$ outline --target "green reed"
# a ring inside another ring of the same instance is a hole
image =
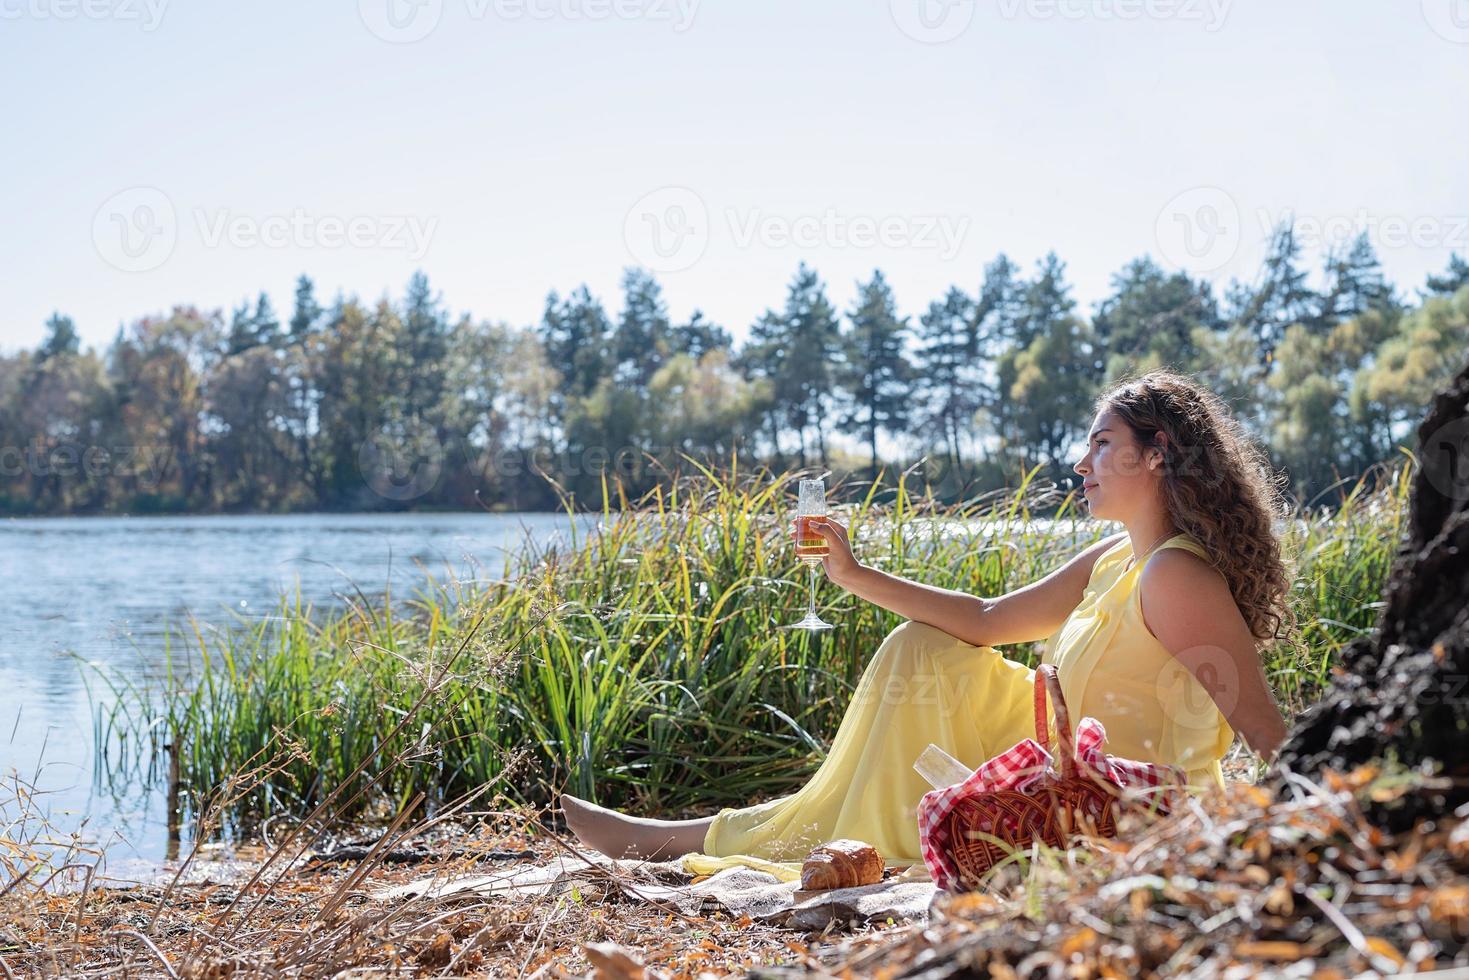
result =
[[[721,473],[701,467],[634,502],[608,484],[596,527],[579,532],[566,499],[571,545],[540,550],[528,543],[513,557],[505,581],[430,580],[410,597],[359,595],[344,607],[319,612],[290,596],[259,624],[189,635],[190,657],[172,656],[161,691],[119,684],[97,725],[100,759],[115,772],[173,751],[186,798],[197,800],[250,760],[275,756],[280,772],[240,802],[244,812],[298,811],[331,790],[375,750],[381,759],[408,755],[377,784],[353,809],[370,811],[424,790],[441,800],[502,775],[516,794],[541,801],[558,789],[647,812],[670,813],[772,797],[796,789],[819,763],[868,658],[900,618],[822,581],[820,615],[837,627],[820,635],[778,628],[804,614],[806,569],[794,560],[789,531],[797,472],[741,471],[736,463]],[[943,504],[910,471],[862,484],[840,483],[829,493],[861,559],[904,577],[992,596],[1033,581],[1114,528],[1088,519],[1077,497],[1025,481],[1013,491]],[[1342,645],[1370,628],[1407,505],[1407,468],[1393,476],[1351,489],[1336,513],[1302,514],[1286,538],[1300,558],[1294,600],[1302,626],[1299,637],[1269,651],[1266,672],[1291,712],[1310,702],[1325,683]],[[1033,665],[1039,643],[1005,647],[1010,656]],[[479,623],[467,657],[452,657],[470,622]],[[409,711],[415,723],[392,733]]]

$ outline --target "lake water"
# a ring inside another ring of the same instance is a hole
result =
[[[93,776],[93,726],[96,704],[110,695],[91,664],[136,682],[161,675],[168,630],[189,627],[190,617],[216,628],[272,614],[280,594],[296,590],[319,608],[337,603],[356,586],[371,596],[391,584],[395,596],[409,596],[426,577],[502,578],[508,553],[526,542],[569,541],[572,524],[567,514],[396,514],[15,519],[0,522],[0,775],[8,785],[16,778],[37,788],[34,804],[60,832],[82,828],[84,838],[107,846],[110,858],[155,860],[165,854],[166,828],[162,795],[129,791],[116,796]],[[576,518],[583,527],[595,525],[594,515]],[[13,784],[0,788],[0,800],[10,795]]]

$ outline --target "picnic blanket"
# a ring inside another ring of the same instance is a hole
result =
[[[669,862],[616,860],[591,852],[581,855],[564,855],[544,864],[524,864],[497,869],[491,873],[453,877],[436,876],[378,890],[372,897],[385,902],[402,902],[422,897],[439,898],[457,894],[540,896],[554,895],[587,881],[600,881],[630,900],[665,905],[689,916],[722,910],[735,917],[746,915],[762,923],[801,930],[821,930],[830,925],[928,921],[930,905],[938,890],[926,877],[898,876],[869,886],[816,892],[799,891],[799,864],[794,878],[778,863],[765,870],[735,861],[708,873],[707,869],[724,860],[700,854]]]

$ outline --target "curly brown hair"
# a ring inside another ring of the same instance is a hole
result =
[[[1176,526],[1196,538],[1226,581],[1251,633],[1260,640],[1273,641],[1285,638],[1295,626],[1289,598],[1292,573],[1273,522],[1291,513],[1283,474],[1273,474],[1267,455],[1248,435],[1218,396],[1190,377],[1166,370],[1158,370],[1120,379],[1096,397],[1095,411],[1110,410],[1132,430],[1140,446],[1163,449],[1162,490],[1168,514]],[[1165,445],[1158,447],[1158,433],[1166,435]]]

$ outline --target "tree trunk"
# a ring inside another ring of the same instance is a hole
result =
[[[1436,770],[1447,785],[1405,796],[1374,816],[1393,829],[1407,829],[1417,818],[1452,809],[1469,800],[1469,457],[1469,369],[1468,365],[1434,400],[1418,431],[1419,470],[1414,479],[1406,539],[1400,545],[1384,593],[1385,605],[1374,633],[1355,639],[1342,653],[1340,672],[1321,700],[1306,711],[1277,756],[1273,781],[1277,790],[1285,790],[1287,769],[1310,777],[1328,767],[1344,772],[1363,763],[1395,758],[1409,766]]]

